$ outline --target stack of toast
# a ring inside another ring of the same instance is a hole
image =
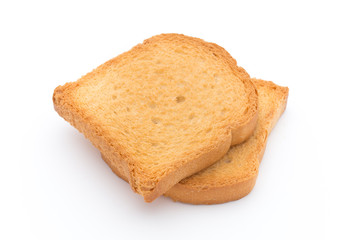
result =
[[[110,60],[78,80],[56,88],[53,95],[54,106],[56,111],[82,133],[99,149],[104,160],[118,176],[128,182],[133,190],[143,196],[146,202],[151,202],[161,195],[167,196],[176,201],[195,204],[217,204],[239,199],[247,195],[254,187],[268,135],[285,109],[288,95],[288,88],[279,86],[271,82],[253,78],[241,67],[237,63],[225,49],[213,43],[206,42],[200,39],[179,34],[162,34],[150,38],[126,52]]]

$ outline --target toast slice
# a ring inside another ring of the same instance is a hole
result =
[[[214,204],[223,203],[239,199],[247,195],[254,187],[258,173],[259,167],[266,145],[268,135],[285,109],[288,95],[288,88],[279,86],[271,82],[257,79],[253,79],[258,91],[259,97],[259,116],[257,125],[253,135],[245,142],[239,145],[232,147],[222,159],[209,167],[181,181],[165,193],[164,195],[169,197],[176,201],[194,204]],[[127,178],[122,169],[112,169],[118,176],[127,181]],[[104,155],[103,160],[107,161]]]
[[[146,202],[150,202],[164,193],[181,180],[209,166],[221,158],[227,152],[231,145],[237,144],[247,139],[255,129],[257,118],[257,91],[245,70],[237,66],[236,61],[222,48],[215,44],[206,42],[200,39],[177,34],[162,34],[148,39],[126,52],[112,59],[76,81],[56,88],[53,97],[55,110],[89,139],[102,153],[113,170],[122,169],[125,178],[129,180],[132,189],[143,196]]]

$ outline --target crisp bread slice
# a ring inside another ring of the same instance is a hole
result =
[[[143,196],[146,202],[150,202],[164,193],[181,180],[209,166],[221,158],[232,145],[240,143],[249,137],[255,129],[257,117],[257,94],[256,89],[245,70],[237,66],[236,61],[222,48],[215,44],[206,42],[200,39],[177,34],[162,34],[146,40],[129,51],[117,56],[76,81],[56,88],[53,97],[55,110],[89,139],[102,153],[113,170],[122,169],[124,176],[128,179],[133,190]]]

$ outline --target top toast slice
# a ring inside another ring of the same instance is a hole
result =
[[[122,168],[134,191],[143,195],[145,201],[150,202],[164,193],[182,179],[210,165],[221,158],[228,150],[230,146],[246,140],[252,133],[256,125],[257,117],[257,91],[245,70],[237,66],[235,61],[223,48],[199,39],[177,34],[162,34],[146,40],[132,49],[112,59],[76,81],[56,88],[53,97],[55,110],[88,138],[102,153],[112,168]]]

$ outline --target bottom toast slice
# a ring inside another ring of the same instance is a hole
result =
[[[250,193],[254,186],[257,178],[260,163],[265,150],[267,139],[269,134],[284,111],[286,107],[289,88],[279,86],[271,82],[258,79],[252,79],[255,84],[258,91],[259,111],[258,123],[252,136],[246,142],[232,147],[222,159],[209,167],[191,176],[184,179],[167,191],[164,195],[169,197],[176,201],[194,204],[218,204],[240,199]],[[117,175],[126,181],[127,180],[121,168],[112,168]],[[103,157],[106,162],[108,161]]]

